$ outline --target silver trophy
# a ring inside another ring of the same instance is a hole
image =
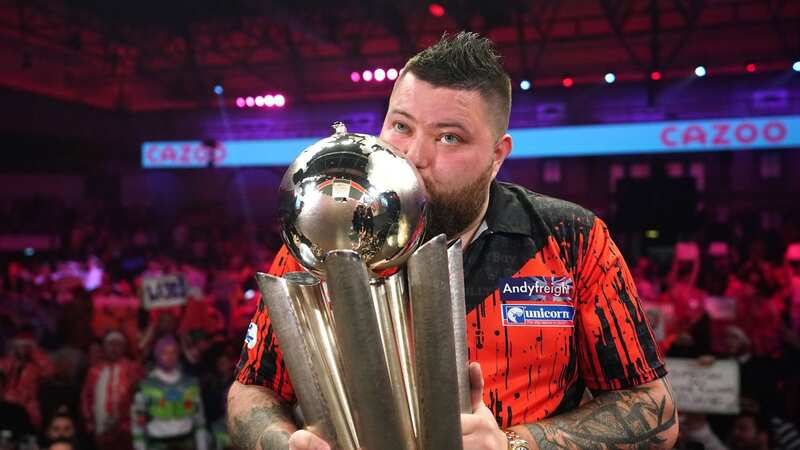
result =
[[[289,167],[280,185],[282,236],[291,253],[308,272],[291,272],[281,278],[258,272],[256,277],[299,402],[305,426],[339,450],[418,450],[439,449],[458,450],[462,448],[460,414],[471,411],[467,365],[464,291],[461,245],[457,242],[449,246],[443,234],[420,245],[425,229],[428,196],[414,165],[373,136],[349,133],[341,122],[333,124],[334,134],[305,149]]]

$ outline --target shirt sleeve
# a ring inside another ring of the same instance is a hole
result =
[[[278,342],[272,328],[268,310],[265,303],[261,301],[250,323],[245,341],[237,367],[236,380],[242,384],[257,385],[269,388],[281,398],[288,402],[293,402],[295,398],[294,393]],[[281,276],[289,272],[303,270],[289,253],[284,245],[277,254],[268,273],[275,276]]]
[[[622,255],[610,236],[607,226],[599,218],[595,218],[588,237],[588,243],[582,248],[576,276],[576,331],[578,342],[579,363],[580,373],[588,388],[595,390],[611,390],[628,388],[650,382],[666,375],[666,369],[650,326],[643,310],[631,275]]]

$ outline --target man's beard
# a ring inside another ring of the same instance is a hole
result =
[[[436,191],[432,183],[425,183],[430,197],[428,220],[425,241],[444,232],[448,240],[458,236],[477,220],[482,211],[492,177],[492,164],[474,181],[454,191]]]

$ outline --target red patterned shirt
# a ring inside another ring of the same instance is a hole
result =
[[[484,400],[503,427],[532,422],[576,408],[586,388],[594,390],[614,390],[644,384],[666,375],[666,370],[625,261],[603,222],[588,211],[574,204],[537,194],[511,184],[493,183],[485,221],[486,229],[467,249],[464,256],[465,291],[469,360],[481,362],[485,379]],[[244,347],[238,369],[237,381],[247,384],[257,384],[271,388],[286,400],[293,401],[293,391],[266,309],[263,305],[255,314],[251,327],[256,339]],[[277,275],[301,269],[284,247],[277,256],[270,273]]]

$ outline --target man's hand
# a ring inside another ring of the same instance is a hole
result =
[[[480,364],[471,362],[469,369],[471,392],[472,414],[461,414],[461,424],[464,450],[505,450],[509,447],[504,432],[499,428],[493,414],[483,402],[483,379]],[[329,450],[330,446],[324,441],[309,431],[300,430],[293,433],[289,441],[289,450]]]
[[[508,442],[504,432],[499,427],[494,416],[489,409],[483,402],[483,379],[480,365],[474,361],[469,367],[469,374],[471,389],[470,393],[472,408],[472,414],[461,414],[461,422],[463,445],[463,450],[507,450]]]
[[[296,430],[288,408],[273,391],[263,387],[251,385],[246,385],[234,382],[229,390],[228,399],[228,428],[233,443],[236,448],[244,450],[286,450],[289,446],[288,442],[291,436]]]
[[[292,434],[289,440],[289,450],[330,450],[330,446],[326,442],[307,430],[298,430]]]

